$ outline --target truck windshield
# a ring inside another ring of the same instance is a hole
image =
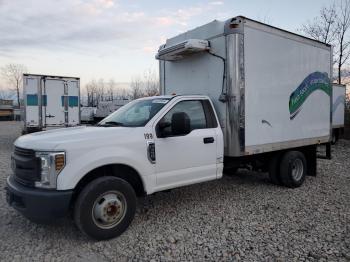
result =
[[[113,126],[136,127],[140,127],[145,126],[150,119],[156,114],[158,113],[160,109],[164,107],[168,102],[171,98],[152,98],[154,99],[137,100],[133,101],[122,107],[98,123],[98,126]]]

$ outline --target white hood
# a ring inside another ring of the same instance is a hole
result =
[[[91,146],[101,146],[105,144],[116,144],[117,141],[126,140],[138,128],[118,127],[91,127],[81,126],[79,127],[65,128],[39,132],[22,136],[17,139],[14,144],[18,147],[37,150],[66,150],[72,148],[82,147],[86,147],[87,143]]]

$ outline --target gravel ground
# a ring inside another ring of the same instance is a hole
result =
[[[0,122],[0,261],[83,261],[170,260],[192,260],[196,261],[211,260],[276,261],[350,261],[350,141],[341,140],[333,149],[333,160],[318,160],[318,177],[308,177],[302,187],[295,189],[288,189],[272,185],[268,181],[267,175],[243,171],[232,177],[226,177],[220,180],[177,189],[164,193],[160,193],[140,199],[135,219],[129,229],[120,237],[109,241],[94,242],[81,235],[69,217],[51,225],[36,225],[25,219],[6,204],[4,188],[6,178],[10,173],[10,153],[13,141],[20,135],[20,125],[14,122]]]

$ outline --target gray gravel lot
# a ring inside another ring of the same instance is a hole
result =
[[[82,261],[169,260],[192,260],[196,261],[211,260],[278,261],[350,261],[350,141],[341,140],[333,149],[333,160],[318,160],[318,177],[308,177],[302,187],[295,189],[288,189],[269,184],[267,174],[241,171],[234,177],[226,177],[220,180],[177,189],[166,193],[160,193],[140,199],[136,216],[130,228],[119,238],[103,242],[94,242],[81,235],[70,218],[61,220],[52,225],[37,225],[28,221],[6,204],[4,187],[6,178],[10,173],[10,153],[13,141],[20,135],[20,124],[13,122],[0,122],[0,261]]]

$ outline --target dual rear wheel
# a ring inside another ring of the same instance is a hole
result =
[[[307,171],[307,162],[305,157],[303,153],[299,151],[288,151],[281,155],[274,155],[270,161],[269,167],[269,171],[270,179],[274,184],[281,185],[292,188],[298,187],[302,185],[306,177]]]

